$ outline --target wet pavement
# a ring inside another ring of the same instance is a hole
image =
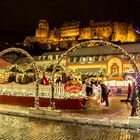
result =
[[[109,107],[104,106],[106,105],[96,106],[95,103],[96,102],[94,102],[92,97],[89,97],[89,102],[87,109],[79,111],[74,111],[70,110],[72,111],[67,110],[66,112],[66,109],[63,113],[63,115],[72,116],[72,117],[81,118],[81,117],[84,118],[88,118],[93,119],[91,118],[102,120],[106,120],[104,121],[108,120],[124,122],[124,121],[126,122],[131,113],[131,107],[130,102],[121,102],[122,99],[126,99],[126,96],[113,96],[112,98],[111,96],[109,103]]]
[[[128,103],[124,102],[120,102],[121,99],[125,99],[127,97],[123,96],[113,96],[112,98],[111,96],[109,103],[109,107],[105,107],[104,105],[99,106],[95,105],[95,100],[94,102],[93,97],[89,97],[89,101],[87,105],[87,108],[82,110],[62,110],[62,116],[68,117],[83,118],[97,119],[102,120],[123,121],[123,122],[128,120],[129,115],[130,117],[131,110],[131,106],[129,102]],[[28,113],[28,107],[21,106],[11,105],[0,104],[0,110],[4,110],[13,111],[19,112]]]
[[[101,126],[75,123],[65,123],[61,121],[62,122],[39,119],[36,119],[30,118],[25,115],[27,117],[21,117],[9,115],[2,115],[1,113],[0,118],[0,140],[140,140],[140,132],[137,128],[137,130],[126,129],[122,128],[117,128],[112,126],[110,127],[106,127],[101,124],[99,125]],[[89,102],[87,105],[87,109],[82,110],[78,111],[70,110],[62,110],[62,117],[66,119],[77,118],[75,119],[80,119],[82,122],[84,119],[91,120],[102,120],[106,122],[112,121],[116,123],[120,122],[125,123],[127,123],[131,111],[131,107],[130,103],[120,102],[121,99],[125,99],[127,97],[121,96],[115,96],[110,98],[110,106],[108,107],[103,106],[99,107],[100,106],[97,107],[94,102],[92,97],[89,98]],[[21,113],[28,114],[28,107],[18,106],[4,105],[0,104],[0,112],[5,111],[13,112],[13,115],[17,113]]]
[[[0,140],[139,140],[140,138],[140,132],[139,132],[135,130],[124,129],[108,127],[98,126],[84,125],[72,123],[68,123],[52,121],[49,121],[37,119],[32,119],[23,117],[0,115]]]

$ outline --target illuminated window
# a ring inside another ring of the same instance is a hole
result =
[[[89,58],[89,61],[93,61],[93,59],[91,55]]]
[[[86,62],[87,58],[86,60],[86,57],[83,57],[83,62]]]
[[[48,55],[48,60],[53,60],[53,55]]]
[[[76,60],[76,57],[74,57],[73,61],[75,64]]]
[[[114,74],[115,76],[119,74],[119,67],[115,62],[111,67],[111,74]]]
[[[124,72],[128,72],[129,71],[129,67],[124,67]]]

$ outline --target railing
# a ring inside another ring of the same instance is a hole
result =
[[[0,84],[0,94],[3,95],[20,96],[35,96],[35,85],[34,83],[28,84],[22,84],[14,83],[14,82],[12,83]],[[64,89],[64,84],[56,84],[54,88],[54,97],[60,99],[58,98],[62,99],[73,98],[78,98],[85,97],[85,92],[84,94],[83,89],[80,93],[76,94],[72,93],[67,93]],[[117,93],[117,89],[120,88],[122,89],[122,93],[127,93],[127,88],[128,82],[126,81],[110,81],[105,83],[107,84],[105,85],[109,85],[111,87],[111,91],[114,95],[115,94]],[[39,96],[42,97],[47,98],[51,98],[52,91],[51,89],[51,85],[41,85],[40,83],[39,88]]]
[[[34,83],[28,84],[20,84],[16,83],[12,82],[14,83],[0,84],[0,94],[3,95],[20,96],[35,96],[35,87]],[[82,93],[82,91],[79,93],[78,94],[70,93],[65,92],[64,88],[64,84],[56,84],[54,88],[54,97],[57,98],[66,98],[64,99],[71,98],[81,98],[86,96]],[[41,85],[40,83],[39,88],[39,96],[42,97],[47,98],[51,98],[52,91],[51,89],[51,85]]]

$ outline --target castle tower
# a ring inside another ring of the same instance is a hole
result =
[[[135,30],[132,24],[131,23],[128,27],[127,41],[130,42],[136,42],[138,38]]]
[[[113,29],[114,27],[113,32],[114,33],[113,36],[112,41],[118,41],[123,42],[127,42],[127,39],[128,27],[127,23],[119,22],[114,22],[113,25]]]
[[[39,38],[48,38],[49,32],[49,25],[47,21],[48,20],[41,19],[43,20],[39,20],[38,29],[37,27],[35,36]]]

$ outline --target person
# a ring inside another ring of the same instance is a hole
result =
[[[72,80],[70,76],[67,76],[67,81],[68,81]],[[76,80],[78,79],[73,78]]]
[[[66,73],[63,72],[62,75],[62,81],[61,81],[64,85],[67,81],[67,78]]]
[[[119,86],[117,89],[117,95],[120,95],[122,92],[122,90]]]
[[[109,106],[108,96],[109,92],[105,84],[102,83],[101,86],[102,96],[102,100],[100,101],[105,102],[106,102],[106,106]]]
[[[134,81],[132,84],[132,94],[135,92],[136,88],[136,83]]]
[[[59,77],[56,79],[56,83],[61,83],[61,78]]]
[[[83,95],[87,96],[86,91],[86,84],[84,80],[82,82],[82,91]]]
[[[45,76],[44,74],[43,76],[42,81],[44,85],[49,85],[49,81],[48,80]]]
[[[137,103],[138,91],[135,90],[135,91],[132,96],[131,101],[132,102],[130,102],[132,107],[131,112],[131,116],[136,116]]]
[[[99,104],[101,101],[101,87],[98,81],[94,81],[96,82],[93,84],[93,92],[94,96]]]
[[[87,84],[86,85],[86,95],[88,96],[92,95],[92,87],[89,83]]]
[[[130,82],[128,85],[128,93],[126,102],[128,102],[131,94],[132,92],[132,88]]]

